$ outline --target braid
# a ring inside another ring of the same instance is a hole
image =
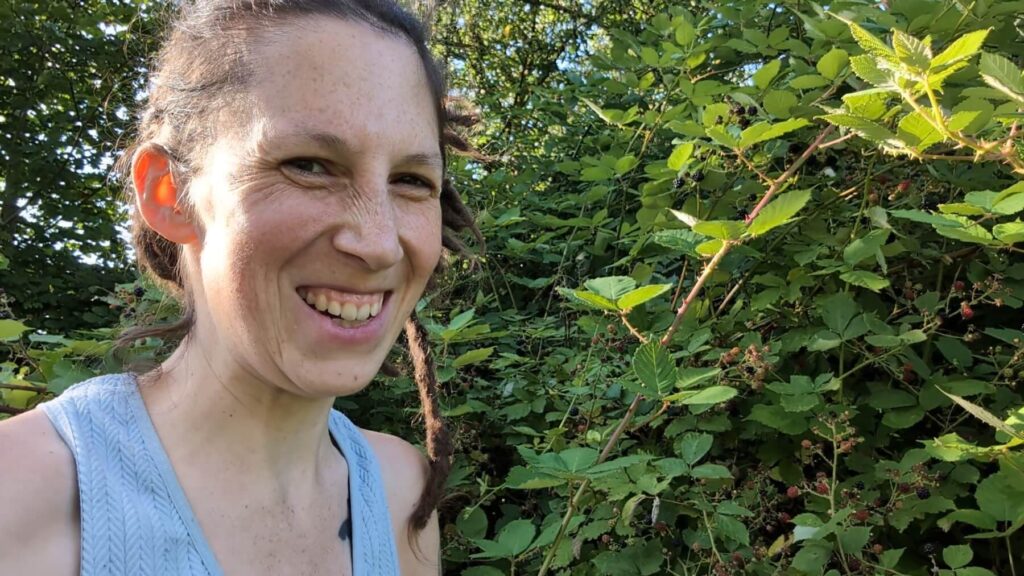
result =
[[[429,474],[419,500],[409,520],[413,532],[418,532],[426,526],[443,495],[443,490],[451,468],[451,457],[454,451],[452,442],[443,420],[439,414],[437,394],[438,387],[426,330],[413,314],[406,323],[405,330],[414,367],[414,376],[418,388],[426,426],[426,444],[429,463]]]

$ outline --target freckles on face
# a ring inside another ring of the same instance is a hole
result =
[[[297,22],[288,34],[278,34],[254,50],[253,60],[260,63],[246,99],[253,122],[235,137],[223,137],[211,149],[196,206],[205,228],[200,257],[202,290],[217,331],[215,337],[253,369],[305,393],[343,395],[365,386],[378,370],[433,273],[442,252],[440,190],[442,170],[435,105],[422,64],[414,48],[405,41],[360,24],[333,19]],[[356,295],[387,294],[374,337],[358,340],[332,334],[330,321],[307,305],[301,293],[311,287]]]

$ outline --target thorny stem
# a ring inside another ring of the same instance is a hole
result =
[[[649,340],[633,326],[628,319],[628,311],[624,311],[620,313],[620,319],[634,337],[636,337],[642,344],[646,344]]]

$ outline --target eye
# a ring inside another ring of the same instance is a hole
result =
[[[284,162],[283,165],[292,170],[304,173],[316,175],[322,175],[329,173],[324,163],[318,160],[309,158],[296,158]]]
[[[415,187],[428,191],[433,194],[437,191],[437,187],[432,180],[416,174],[400,174],[392,181],[396,184]]]

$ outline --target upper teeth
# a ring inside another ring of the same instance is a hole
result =
[[[307,303],[318,310],[348,321],[362,321],[380,314],[384,293],[363,295],[345,294],[330,290],[311,289],[306,292],[304,297]]]

